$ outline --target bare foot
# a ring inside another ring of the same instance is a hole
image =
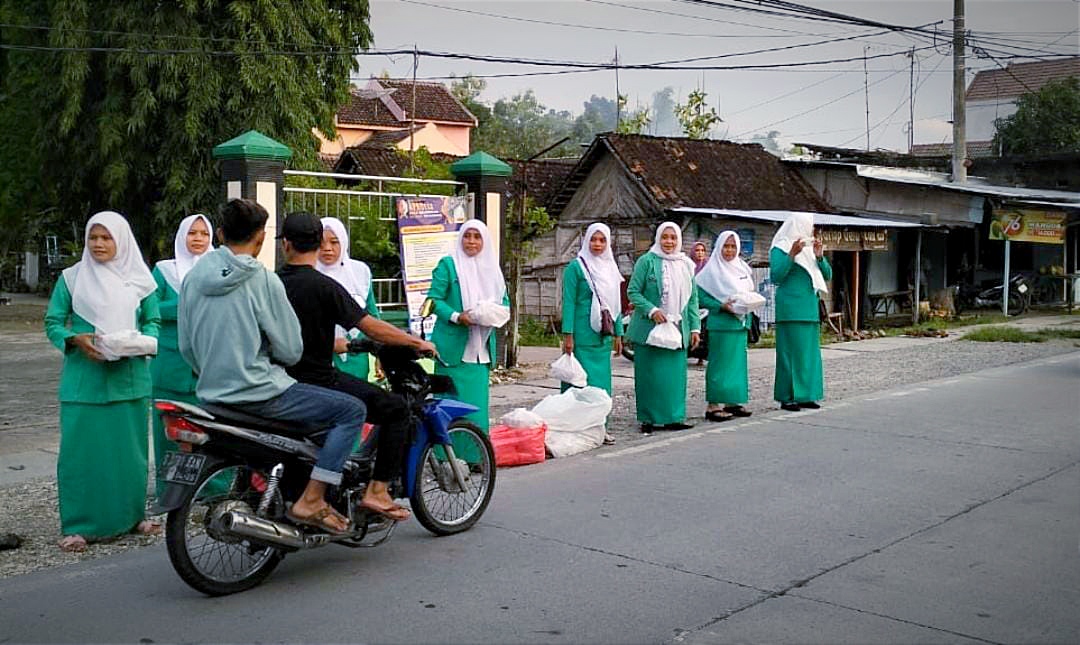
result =
[[[310,506],[299,500],[293,504],[286,515],[294,522],[314,526],[338,533],[345,533],[351,528],[348,520],[324,501],[319,505]]]
[[[152,520],[141,520],[131,532],[142,535],[154,536],[161,535],[163,531],[161,524]]]
[[[80,535],[69,535],[63,537],[58,543],[58,547],[65,552],[84,552],[87,548],[87,542],[85,538]]]

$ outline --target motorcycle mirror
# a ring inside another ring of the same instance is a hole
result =
[[[431,316],[434,310],[435,302],[431,299],[427,298],[423,303],[420,309],[420,317],[425,319]]]

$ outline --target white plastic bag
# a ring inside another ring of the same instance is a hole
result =
[[[489,301],[480,301],[467,313],[474,324],[488,327],[501,328],[509,321],[510,313],[508,306]]]
[[[740,315],[745,315],[760,310],[764,305],[766,301],[765,297],[755,292],[741,292],[735,294],[730,301],[730,307],[733,314]]]
[[[564,353],[550,365],[549,375],[553,378],[579,388],[587,386],[587,374],[583,367],[573,354]]]
[[[546,422],[547,428],[544,444],[553,457],[562,457],[586,451],[601,446],[605,432],[605,424],[612,407],[612,400],[605,390],[591,386],[580,388],[572,388],[560,394],[547,396],[531,410]]]
[[[647,345],[674,350],[682,348],[682,337],[679,328],[672,322],[668,322],[657,324],[650,332],[646,340]]]
[[[500,424],[513,428],[533,428],[541,425],[545,422],[540,416],[524,408],[516,408],[501,417]]]
[[[140,333],[134,330],[125,330],[96,336],[94,340],[94,347],[109,361],[115,361],[126,357],[157,355],[157,339]]]

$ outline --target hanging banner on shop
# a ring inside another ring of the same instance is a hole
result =
[[[441,258],[451,253],[457,237],[457,230],[469,217],[466,197],[399,197],[395,203],[399,235],[399,244],[404,288],[409,315],[409,328],[415,334],[419,334],[421,322],[419,312],[430,288],[432,272]],[[425,333],[431,334],[436,316],[432,316],[425,325]]]
[[[850,230],[828,229],[820,228],[815,231],[815,236],[822,241],[826,251],[866,251],[888,250],[889,246],[889,238],[887,229],[870,229]]]
[[[989,239],[1030,242],[1048,244],[1064,244],[1066,225],[1066,215],[1060,212],[1025,209],[994,209],[989,228]]]

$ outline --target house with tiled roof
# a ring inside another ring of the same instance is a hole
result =
[[[1066,58],[1009,64],[1005,67],[979,71],[968,86],[965,95],[966,134],[968,158],[1000,156],[992,145],[996,119],[1009,117],[1016,112],[1019,97],[1039,90],[1049,82],[1063,80],[1073,76],[1080,77],[1080,56]],[[917,156],[950,156],[952,152],[951,141],[932,144],[915,144],[910,153]]]
[[[315,132],[322,142],[320,152],[324,154],[340,155],[344,150],[371,142],[373,148],[394,147],[406,151],[424,146],[431,152],[460,156],[470,155],[470,134],[477,124],[475,116],[440,83],[393,79],[372,79],[362,88],[353,88],[348,103],[340,108],[335,117],[337,136],[332,140],[323,134]]]

